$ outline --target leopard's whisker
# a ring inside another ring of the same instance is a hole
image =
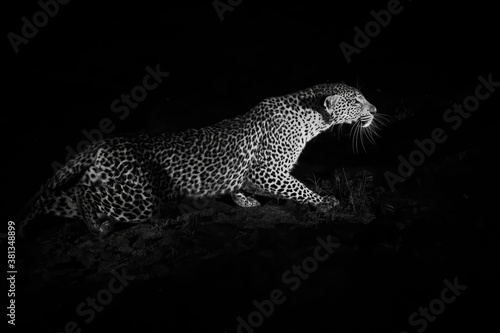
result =
[[[351,128],[349,135],[349,138],[352,139],[353,137],[353,131],[355,131],[356,127],[356,122]]]
[[[383,125],[381,126],[386,126],[390,123],[393,118],[392,116],[380,113],[376,113],[373,120],[379,124]]]
[[[374,141],[373,133],[374,129],[370,126],[366,128],[363,129],[365,130],[364,132],[366,137],[371,144],[375,144],[375,139]]]
[[[361,131],[361,122],[359,119],[356,126],[355,136],[356,146],[356,154],[360,153],[359,152],[359,144],[363,145]]]
[[[352,149],[355,154],[356,152],[356,137],[357,125],[357,121],[352,127],[350,133],[350,138],[352,142]]]
[[[369,142],[373,142],[372,141],[370,138],[371,135],[368,128],[369,127],[365,128],[362,127],[362,146],[365,153],[367,152],[367,148],[365,146],[364,142],[365,140],[363,139],[367,138]]]

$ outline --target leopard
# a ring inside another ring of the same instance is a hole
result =
[[[213,198],[226,195],[231,197],[236,206],[247,208],[259,206],[260,202],[254,197],[263,196],[289,200],[333,211],[339,203],[335,196],[329,195],[322,196],[291,175],[306,144],[321,133],[331,129],[336,125],[349,124],[359,131],[369,129],[376,120],[377,110],[373,104],[369,103],[359,90],[343,83],[325,83],[282,96],[266,98],[244,114],[198,129],[194,128],[172,133],[144,134],[106,138],[90,144],[55,172],[32,199],[20,227],[22,236],[27,223],[39,216],[45,214],[83,221],[90,230],[100,235],[107,235],[116,222],[143,223],[159,215],[162,206],[166,201],[181,197],[198,198]]]

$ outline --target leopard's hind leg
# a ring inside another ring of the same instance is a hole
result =
[[[102,190],[95,186],[75,186],[74,191],[79,210],[80,216],[87,226],[89,230],[102,236],[108,235],[112,228],[114,222],[110,217],[105,215],[101,210],[99,203],[102,202]]]
[[[74,188],[77,195],[81,216],[90,230],[98,233],[103,236],[109,233],[116,222],[136,223],[145,221],[151,218],[158,213],[159,209],[160,200],[152,194],[151,187],[147,185],[147,182],[132,182],[122,179],[122,181],[116,180],[112,180],[92,186],[78,186]]]

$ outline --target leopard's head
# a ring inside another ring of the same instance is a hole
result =
[[[331,117],[332,124],[354,123],[359,121],[359,126],[364,128],[370,126],[372,123],[377,110],[375,106],[368,102],[358,89],[343,84],[333,84],[327,96],[325,96],[323,104],[325,110]]]
[[[320,102],[319,106],[327,127],[332,128],[336,125],[353,124],[351,131],[353,134],[353,149],[357,152],[359,144],[364,150],[364,139],[366,138],[372,143],[374,143],[374,137],[378,135],[377,131],[382,124],[387,120],[386,116],[378,113],[376,107],[365,99],[362,93],[358,90],[342,83],[336,84],[327,84],[316,86],[313,91],[315,96],[321,96]]]

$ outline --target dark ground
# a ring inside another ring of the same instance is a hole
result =
[[[499,231],[497,209],[498,93],[493,93],[455,129],[442,118],[447,110],[475,93],[479,76],[500,82],[497,61],[498,30],[496,9],[477,2],[437,6],[429,1],[402,1],[403,10],[347,63],[338,44],[344,42],[354,45],[354,27],[364,28],[373,18],[369,11],[386,9],[388,2],[315,4],[310,2],[280,3],[246,0],[225,15],[222,23],[211,3],[158,5],[120,3],[114,6],[75,1],[61,6],[59,12],[15,54],[7,38],[0,105],[4,148],[2,187],[2,221],[16,220],[14,216],[52,173],[51,163],[64,161],[67,146],[76,148],[85,137],[83,130],[92,132],[105,117],[114,125],[112,134],[171,131],[207,125],[243,113],[264,98],[289,93],[323,82],[343,82],[358,87],[379,112],[392,116],[375,145],[368,144],[365,152],[353,154],[347,126],[341,136],[335,131],[322,135],[309,144],[293,174],[320,193],[337,195],[342,204],[335,212],[323,213],[289,202],[259,198],[264,206],[247,210],[235,207],[227,198],[198,203],[187,201],[170,203],[169,218],[149,224],[123,226],[105,239],[97,239],[81,223],[48,217],[39,218],[26,239],[16,241],[16,328],[44,332],[62,332],[68,324],[67,331],[98,332],[237,332],[239,316],[246,319],[256,308],[253,301],[265,302],[275,288],[283,291],[285,300],[257,327],[239,332],[419,332],[490,331],[498,313]],[[171,74],[122,120],[111,108],[112,102],[142,82],[147,66],[157,66]],[[414,141],[429,138],[434,128],[442,128],[447,137],[404,182],[388,185],[387,172],[397,173],[400,155],[407,159],[417,148]],[[282,276],[295,265],[310,262],[320,237],[341,245],[324,261],[318,264],[293,292]],[[422,306],[441,310],[445,280],[467,286],[440,314],[412,325],[408,318]],[[20,33],[23,16],[30,17],[41,8],[34,0],[4,10],[5,33]],[[109,282],[122,272],[134,278],[91,318],[88,297],[107,301]],[[81,303],[85,314],[76,310]]]

